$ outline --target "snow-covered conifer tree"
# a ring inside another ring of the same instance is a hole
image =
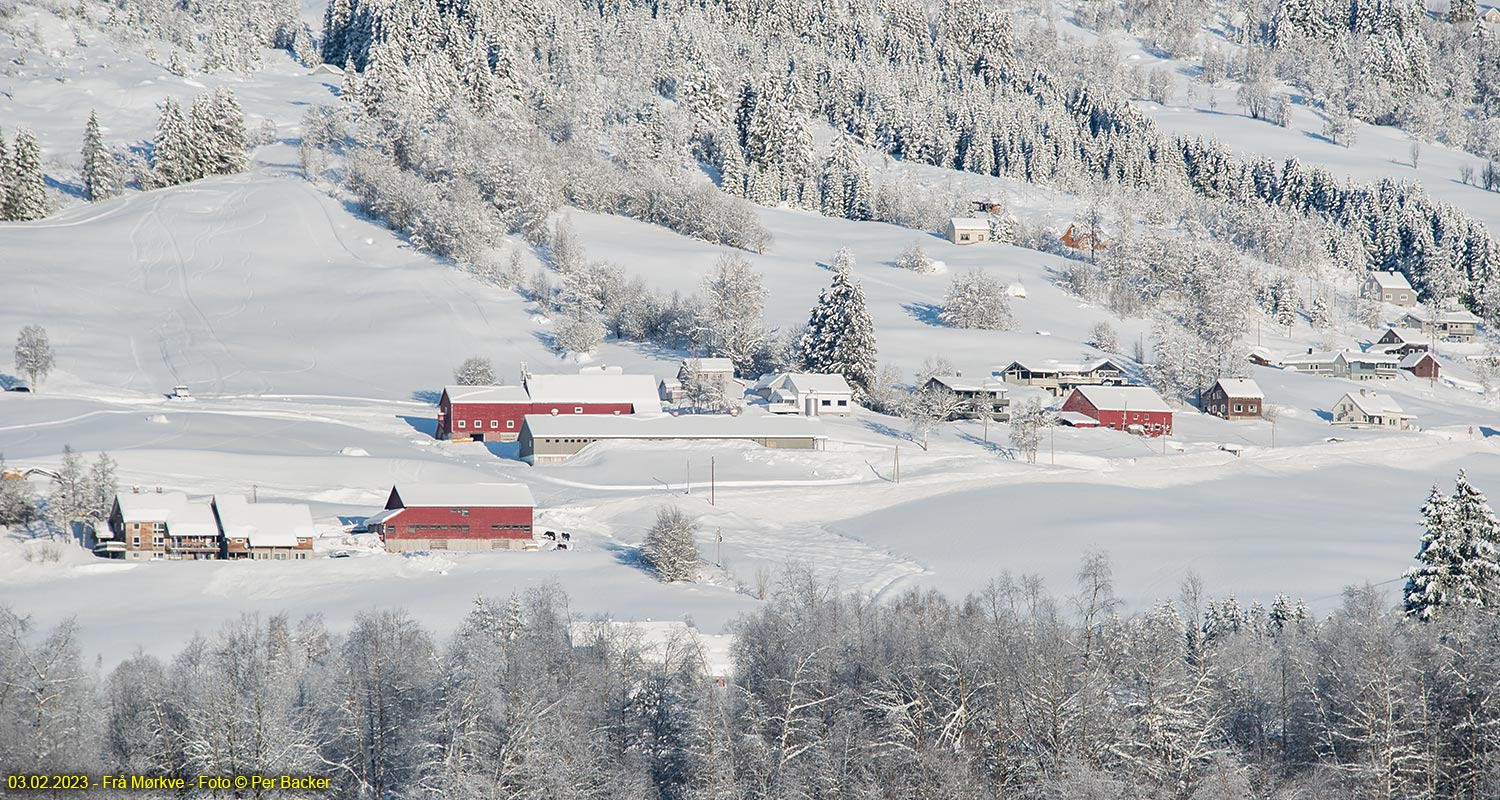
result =
[[[1483,494],[1469,482],[1464,472],[1460,470],[1452,497],[1445,497],[1435,485],[1422,511],[1424,532],[1417,560],[1421,563],[1406,572],[1407,582],[1403,595],[1406,614],[1428,621],[1442,607],[1460,605],[1495,607],[1500,595],[1500,562],[1497,558],[1497,544],[1500,540],[1500,525]]]
[[[861,398],[872,387],[875,377],[875,359],[877,350],[873,322],[868,311],[861,286],[853,275],[854,259],[847,249],[840,248],[833,261],[833,279],[829,287],[821,292],[817,305],[812,310],[809,321],[796,346],[799,360],[807,371],[842,374]]]
[[[87,506],[84,516],[90,526],[96,529],[108,519],[118,488],[115,462],[105,453],[100,453],[91,468],[87,480]]]
[[[37,140],[29,129],[22,128],[17,131],[11,157],[13,165],[10,179],[7,183],[2,217],[9,220],[22,221],[39,219],[46,216],[47,210],[45,187],[45,176],[42,168],[40,150]]]
[[[156,181],[163,186],[170,186],[188,181],[201,174],[201,166],[195,159],[195,147],[192,141],[192,134],[177,102],[169,97],[162,104],[151,156]]]
[[[648,531],[641,545],[641,554],[644,562],[654,570],[662,581],[671,582],[684,581],[691,582],[697,578],[700,555],[696,541],[697,526],[695,521],[688,517],[676,506],[659,507],[656,521]]]
[[[115,196],[120,193],[120,177],[118,167],[112,155],[104,143],[96,113],[91,110],[85,131],[82,152],[83,161],[81,174],[85,196],[90,200],[95,202]]]
[[[233,92],[226,87],[217,87],[210,93],[202,106],[195,102],[193,108],[194,116],[191,126],[198,135],[205,137],[202,147],[204,153],[203,174],[235,174],[244,171],[248,165],[244,115]]]
[[[945,324],[958,328],[1004,330],[1012,325],[1007,287],[995,278],[979,270],[954,275],[946,296],[941,318]]]
[[[496,376],[490,359],[479,356],[474,356],[465,360],[455,371],[454,376],[455,382],[459,385],[492,385],[496,383]]]

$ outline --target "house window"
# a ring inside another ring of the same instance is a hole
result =
[[[153,534],[158,535],[166,534],[166,522],[155,522],[152,526],[152,530]]]
[[[836,402],[839,407],[846,407],[848,404],[848,400],[841,399]]]
[[[1243,412],[1243,405],[1239,403],[1234,403],[1234,412],[1239,413]]]
[[[1251,403],[1248,407],[1248,413],[1257,413],[1257,405]]]
[[[132,539],[132,546],[138,548],[140,547],[141,543],[141,536],[133,536]]]
[[[464,420],[459,420],[458,423],[458,427],[462,429],[466,427],[466,421]]]
[[[828,407],[832,405],[832,401],[825,399],[820,401],[822,407]]]

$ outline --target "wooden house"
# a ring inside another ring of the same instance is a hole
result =
[[[1399,369],[1409,372],[1417,377],[1435,381],[1439,379],[1441,370],[1439,362],[1430,352],[1421,351],[1411,353],[1402,358],[1399,364]]]
[[[1371,271],[1361,286],[1361,297],[1399,306],[1410,307],[1417,304],[1417,294],[1403,273],[1391,271]]]
[[[1000,377],[1008,383],[1044,388],[1056,396],[1062,396],[1077,386],[1098,385],[1123,385],[1127,382],[1119,365],[1107,358],[1089,362],[1031,361],[1025,362],[1015,361],[1003,368],[992,371],[992,376]]]
[[[1009,417],[1008,409],[1009,405],[1008,390],[1003,381],[993,378],[965,378],[960,374],[950,375],[936,375],[929,378],[923,388],[948,390],[960,400],[960,406],[950,415],[948,419],[976,419],[987,413],[990,420],[1007,421]]]
[[[310,558],[316,531],[308,505],[292,503],[250,503],[242,495],[220,495],[214,497],[213,508],[223,542],[222,556],[227,559],[274,560],[304,560]]]
[[[123,492],[115,496],[105,530],[97,533],[95,555],[128,560],[210,560],[219,558],[221,550],[220,530],[208,500],[190,500],[183,492]]]
[[[765,401],[767,410],[774,414],[799,414],[804,416],[835,415],[849,415],[854,408],[853,391],[843,375],[818,373],[788,373],[764,374],[750,390]]]
[[[1336,402],[1331,410],[1332,423],[1336,425],[1386,427],[1406,430],[1414,416],[1406,413],[1396,401],[1388,396],[1361,389],[1357,392],[1346,393]]]
[[[1262,418],[1264,403],[1264,394],[1256,382],[1248,379],[1232,379],[1224,378],[1216,381],[1202,396],[1202,411],[1228,420],[1257,419]]]

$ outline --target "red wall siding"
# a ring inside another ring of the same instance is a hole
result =
[[[555,408],[558,415],[577,414],[634,414],[632,403],[456,403],[451,409],[446,402],[439,406],[438,425],[438,438],[467,437],[478,430],[488,435],[502,434],[519,435],[525,414],[551,414]],[[456,424],[460,419],[466,423],[462,428]],[[514,423],[514,427],[507,427],[510,422]],[[476,422],[482,426],[476,430]]]
[[[493,508],[487,507],[469,508],[467,517],[448,508],[421,507],[406,509],[387,523],[382,534],[383,539],[473,538],[478,539],[528,539],[532,537],[533,509],[508,507]],[[424,529],[412,530],[413,526],[425,526],[429,525],[468,526],[468,530],[456,529]],[[522,529],[508,528],[494,529],[492,525],[523,525]]]
[[[481,430],[488,434],[502,434],[519,435],[523,417],[531,411],[531,403],[467,403],[459,402],[451,408],[446,404],[439,407],[438,430],[439,438],[450,438],[454,435],[467,436],[476,431],[476,423],[482,424]],[[457,420],[463,420],[466,424],[461,428],[457,427]],[[514,427],[508,427],[513,421]]]
[[[1131,425],[1141,425],[1146,436],[1171,435],[1173,412],[1100,410],[1096,408],[1079,392],[1070,393],[1061,410],[1079,412],[1098,420],[1101,426],[1108,427],[1118,430],[1125,430]],[[1154,430],[1151,425],[1161,425]]]
[[[1422,378],[1431,380],[1436,379],[1439,375],[1440,371],[1435,359],[1429,358],[1423,358],[1410,370],[1415,375]]]

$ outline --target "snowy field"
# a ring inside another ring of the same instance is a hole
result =
[[[1327,410],[1354,382],[1255,369],[1281,421],[1228,423],[1181,407],[1171,441],[1058,428],[1033,466],[1008,451],[1005,426],[947,425],[923,453],[899,420],[865,412],[830,422],[827,452],[773,452],[745,445],[636,444],[594,448],[567,464],[535,469],[515,460],[514,446],[434,442],[435,395],[464,357],[487,355],[512,382],[522,361],[535,373],[577,369],[547,348],[550,324],[522,299],[430,258],[295,174],[297,121],[305,106],[330,97],[328,81],[272,53],[261,74],[214,78],[234,86],[251,118],[274,118],[283,142],[259,150],[251,173],[71,208],[41,222],[0,225],[0,339],[36,321],[46,325],[57,352],[57,370],[36,395],[0,393],[0,450],[12,466],[56,466],[64,444],[117,459],[122,486],[309,502],[322,532],[318,551],[355,550],[355,557],[295,563],[124,564],[98,560],[75,548],[49,564],[23,558],[37,543],[0,539],[0,600],[46,624],[78,616],[89,650],[113,662],[141,644],[162,655],[237,612],[321,614],[337,627],[367,608],[403,606],[435,630],[449,630],[477,595],[500,595],[551,580],[566,589],[579,616],[692,620],[705,631],[719,632],[792,566],[875,596],[918,586],[965,593],[1004,573],[1040,575],[1054,591],[1068,592],[1083,554],[1101,548],[1113,557],[1117,589],[1135,608],[1172,595],[1190,570],[1215,593],[1268,603],[1280,591],[1327,609],[1345,585],[1368,582],[1392,589],[1417,547],[1416,511],[1430,486],[1465,468],[1481,488],[1500,492],[1500,419],[1474,392],[1404,377],[1378,386],[1416,414],[1420,432],[1331,429]],[[913,375],[925,358],[943,355],[969,376],[1021,359],[1078,359],[1100,355],[1082,343],[1092,323],[1110,321],[1128,348],[1148,327],[1078,300],[1053,284],[1064,258],[997,244],[958,248],[929,233],[781,209],[758,210],[776,245],[747,259],[766,277],[770,325],[801,327],[840,247],[850,248],[875,323],[882,361]],[[0,121],[36,127],[49,158],[70,164],[90,105],[120,140],[146,138],[162,96],[192,97],[204,86],[169,74],[138,53],[68,48],[0,73]],[[379,553],[343,533],[347,520],[377,511],[393,482],[515,480],[528,483],[540,503],[538,528],[573,531],[576,551],[402,556]],[[1241,151],[1292,154],[1364,177],[1389,174],[1403,135],[1366,131],[1352,151],[1310,135],[1320,124],[1303,108],[1288,131],[1235,115],[1224,97],[1218,114],[1191,107],[1149,109],[1169,130],[1216,135]],[[694,291],[723,250],[640,222],[564,211],[591,259],[606,259],[662,290]],[[700,585],[660,585],[637,563],[635,547],[658,507],[673,502],[698,517],[708,579]],[[952,273],[973,268],[1025,287],[1011,332],[953,330],[934,321]],[[1458,156],[1431,150],[1419,173],[1429,190],[1500,227],[1500,202],[1453,182]],[[668,378],[681,354],[607,342],[593,360]],[[895,255],[916,240],[948,271],[922,276],[893,267]],[[1267,325],[1259,344],[1283,353],[1313,346],[1305,324],[1290,336]],[[1067,218],[1068,200],[1036,192],[1031,213]],[[1016,194],[1016,183],[963,175],[966,188]],[[888,173],[941,182],[937,169],[891,166]],[[1345,328],[1333,334],[1352,347],[1375,332]],[[199,400],[166,400],[164,391],[188,383]]]

